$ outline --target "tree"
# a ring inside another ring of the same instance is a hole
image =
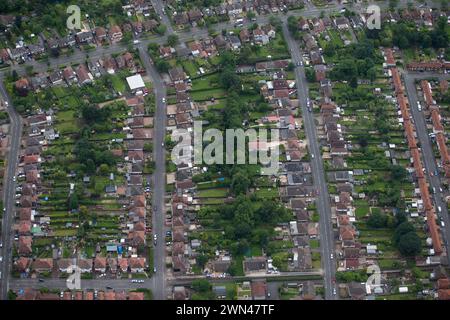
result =
[[[167,41],[167,42],[169,46],[173,47],[179,43],[179,39],[178,35],[174,34],[172,34],[168,36]]]
[[[408,173],[404,167],[399,165],[392,165],[390,169],[391,175],[391,179],[394,181],[404,181],[406,178]]]
[[[104,176],[108,174],[110,170],[108,165],[106,164],[101,164],[99,168],[99,170],[100,174]]]
[[[192,281],[192,286],[193,290],[194,290],[201,293],[205,293],[211,290],[211,285],[208,280],[204,279],[197,279]]]
[[[254,19],[256,16],[256,14],[252,11],[248,11],[247,14],[247,18],[250,20]]]
[[[386,226],[387,221],[387,217],[385,214],[378,212],[373,212],[369,217],[367,223],[367,225],[373,228],[382,228]]]
[[[155,30],[159,35],[164,35],[167,29],[168,28],[164,25],[162,24],[158,26]]]
[[[78,195],[77,197],[76,193],[72,193],[69,199],[69,210],[77,210],[79,205],[78,199]]]
[[[202,254],[200,255],[196,258],[196,262],[199,267],[203,269],[208,260],[208,257],[206,255]]]
[[[155,64],[158,71],[163,73],[168,72],[168,71],[170,67],[170,65],[166,60],[160,59]]]
[[[229,68],[225,68],[220,75],[219,80],[219,81],[223,87],[224,86],[228,91],[229,89],[236,90],[240,90],[241,88],[241,81],[239,76],[235,73],[234,69]]]
[[[250,186],[251,182],[249,178],[246,174],[242,172],[239,172],[233,176],[231,184],[231,191],[237,196],[241,194],[245,194],[248,190]]]
[[[401,236],[398,243],[398,248],[401,254],[405,256],[415,256],[420,253],[421,249],[421,242],[416,232],[411,231]]]
[[[394,243],[398,245],[399,242],[402,236],[410,232],[414,232],[415,231],[414,227],[410,222],[406,221],[398,225],[394,233]]]

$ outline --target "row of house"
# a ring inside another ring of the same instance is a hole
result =
[[[414,130],[414,125],[411,120],[409,106],[404,93],[401,77],[401,76],[396,66],[388,67],[392,75],[392,80],[402,120],[412,160],[413,165],[423,204],[423,209],[427,218],[428,231],[431,236],[433,249],[430,253],[434,254],[438,257],[442,252],[442,243],[439,233],[439,229],[436,223],[435,212],[422,164],[421,159],[420,150],[417,145]],[[391,53],[388,49],[388,54],[392,54]]]
[[[61,293],[43,292],[36,289],[28,288],[16,291],[16,300],[145,300],[145,296],[144,292],[130,291],[129,292],[112,290],[104,291],[90,290],[84,291],[78,290],[80,291],[61,291]]]
[[[435,135],[435,140],[439,150],[441,157],[441,162],[446,178],[450,178],[450,159],[447,146],[446,140],[447,140],[442,122],[440,111],[440,107],[436,103],[433,97],[430,83],[426,80],[422,80],[420,83],[424,97],[425,103],[430,112],[430,117],[432,122],[433,128],[433,132]]]
[[[280,0],[276,1],[268,0],[234,0],[230,1],[227,1],[214,7],[206,7],[202,9],[198,8],[193,8],[186,11],[182,10],[178,12],[174,10],[172,19],[175,24],[179,26],[188,24],[196,25],[201,20],[205,18],[215,17],[227,19],[230,18],[235,18],[242,16],[248,12],[254,12],[260,14],[270,14],[301,7],[305,4],[303,0]],[[177,6],[177,2],[170,0],[165,0],[170,10]]]
[[[14,263],[17,271],[28,273],[30,270],[35,272],[50,271],[53,269],[53,259],[33,259],[33,249],[32,245],[35,237],[42,237],[50,234],[51,232],[49,225],[50,219],[40,214],[38,210],[38,197],[41,192],[42,182],[41,175],[42,171],[41,165],[45,159],[42,155],[43,150],[57,138],[58,134],[53,127],[53,115],[51,111],[47,113],[40,113],[30,116],[26,120],[26,124],[28,128],[28,132],[24,139],[23,144],[26,148],[22,151],[18,171],[18,178],[24,177],[25,180],[18,189],[21,197],[17,200],[19,207],[16,211],[16,216],[14,228],[17,241],[15,244],[19,257]]]
[[[97,61],[90,61],[86,63],[81,63],[76,67],[68,66],[61,70],[57,70],[50,72],[44,72],[33,75],[29,77],[23,77],[15,82],[15,89],[18,94],[25,97],[31,90],[35,91],[58,85],[66,85],[68,86],[76,84],[81,86],[83,85],[92,83],[95,79],[107,74],[114,74],[121,70],[127,70],[131,72],[135,72],[140,71],[140,67],[136,64],[132,54],[128,52],[119,55],[114,58],[110,56],[106,57],[103,57]]]

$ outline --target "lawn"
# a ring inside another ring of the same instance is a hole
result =
[[[224,98],[227,94],[225,90],[221,88],[215,88],[217,89],[213,89],[197,91],[191,93],[193,100],[197,101],[201,101],[210,100],[211,98],[218,99]]]
[[[111,75],[111,80],[113,87],[116,91],[121,93],[123,94],[126,90],[126,84],[124,80],[120,75],[113,75],[112,77]]]
[[[210,197],[215,198],[223,198],[227,196],[229,192],[229,189],[225,188],[215,188],[213,189],[207,189],[199,191],[197,196],[200,198],[206,198]]]

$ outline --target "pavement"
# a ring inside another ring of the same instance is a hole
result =
[[[0,263],[1,277],[0,283],[1,289],[1,299],[6,299],[8,289],[8,280],[10,273],[10,268],[12,264],[11,257],[12,259],[12,237],[13,239],[12,223],[14,218],[15,206],[15,191],[16,183],[13,179],[18,163],[18,156],[20,148],[20,143],[22,132],[22,121],[11,102],[6,92],[3,82],[3,78],[0,73],[0,92],[3,103],[8,102],[7,111],[10,118],[10,146],[6,161],[6,168],[4,180],[4,187],[3,202],[5,210],[3,213],[3,218],[1,240],[2,245],[1,252],[3,259]]]
[[[423,112],[418,110],[417,105],[418,97],[415,83],[416,79],[432,78],[443,78],[450,79],[449,75],[426,73],[415,73],[403,72],[404,78],[405,86],[408,97],[411,112],[415,125],[417,137],[420,142],[422,159],[427,175],[427,179],[430,186],[436,190],[436,193],[431,193],[433,197],[435,206],[435,211],[440,220],[438,224],[441,229],[444,247],[446,247],[448,263],[450,264],[450,218],[448,214],[447,205],[444,199],[445,195],[440,191],[442,187],[441,174],[430,176],[431,172],[439,171],[433,149],[433,144],[428,133],[425,117]],[[444,222],[445,226],[443,228],[440,221]],[[438,211],[437,207],[441,207],[441,212]],[[424,109],[424,103],[421,103]]]
[[[331,210],[327,184],[325,178],[325,174],[315,125],[314,114],[307,109],[307,99],[309,96],[308,87],[303,65],[297,66],[298,62],[302,61],[302,53],[299,48],[299,45],[291,35],[286,24],[283,24],[283,32],[289,48],[291,52],[292,60],[295,65],[295,73],[297,85],[297,93],[302,113],[304,128],[308,143],[309,151],[311,155],[310,160],[314,184],[319,193],[316,200],[318,212],[320,217],[319,222],[319,228],[321,252],[321,260],[324,273],[324,279],[325,299],[330,300],[338,298],[333,294],[336,264],[334,259],[331,259],[331,254],[334,253],[334,235],[331,220]]]

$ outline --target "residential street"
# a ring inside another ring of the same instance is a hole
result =
[[[0,92],[3,103],[8,102],[7,112],[9,113],[11,127],[10,128],[10,149],[6,161],[7,167],[5,171],[3,201],[5,210],[3,213],[3,219],[1,239],[3,246],[0,252],[3,260],[0,264],[1,276],[1,280],[0,284],[1,288],[1,299],[6,299],[8,288],[8,277],[10,273],[10,269],[12,253],[12,237],[13,233],[11,224],[14,218],[15,206],[15,189],[16,183],[13,179],[18,162],[18,156],[20,148],[20,143],[22,131],[22,120],[11,103],[11,101],[7,95],[3,82],[3,74],[0,74]]]
[[[416,79],[431,77],[436,77],[436,74],[416,74],[404,72],[404,80],[409,102],[411,113],[413,117],[416,129],[417,137],[420,142],[424,164],[427,174],[427,179],[430,186],[436,190],[436,194],[433,194],[436,214],[444,221],[445,227],[441,227],[440,222],[437,222],[442,231],[444,244],[447,252],[447,258],[450,264],[450,248],[449,244],[450,236],[450,222],[446,202],[443,200],[445,195],[441,192],[442,184],[440,179],[440,175],[429,176],[430,172],[434,172],[438,169],[436,159],[433,152],[432,143],[428,133],[424,115],[423,112],[418,110],[417,105],[418,98],[415,83]],[[442,75],[441,78],[450,78],[448,75]],[[441,207],[441,212],[438,212],[437,207]]]
[[[325,299],[334,299],[338,296],[333,295],[335,272],[336,265],[334,259],[331,259],[331,254],[334,253],[334,244],[333,231],[331,223],[331,210],[327,184],[325,180],[325,174],[315,126],[313,113],[308,111],[307,106],[308,88],[303,66],[296,66],[295,70],[297,87],[297,94],[301,107],[305,133],[307,138],[309,151],[312,156],[310,160],[314,184],[319,192],[316,200],[318,212],[320,216],[319,225],[320,242],[322,254],[321,257],[324,274]],[[289,32],[286,24],[283,24],[283,32],[291,53],[293,62],[297,65],[298,62],[302,61],[302,55],[298,45]]]
[[[153,154],[155,165],[155,170],[153,176],[153,201],[152,205],[153,211],[152,215],[153,223],[153,234],[157,236],[157,244],[154,248],[154,264],[156,271],[153,277],[155,283],[154,290],[154,295],[155,299],[165,299],[166,294],[165,275],[165,232],[164,228],[165,216],[165,180],[166,182],[165,171],[165,149],[162,145],[165,137],[166,105],[162,100],[166,98],[166,88],[158,72],[150,62],[150,58],[145,47],[141,43],[138,47],[140,55],[146,69],[147,74],[150,78],[155,92],[156,106],[154,121],[154,147]]]

